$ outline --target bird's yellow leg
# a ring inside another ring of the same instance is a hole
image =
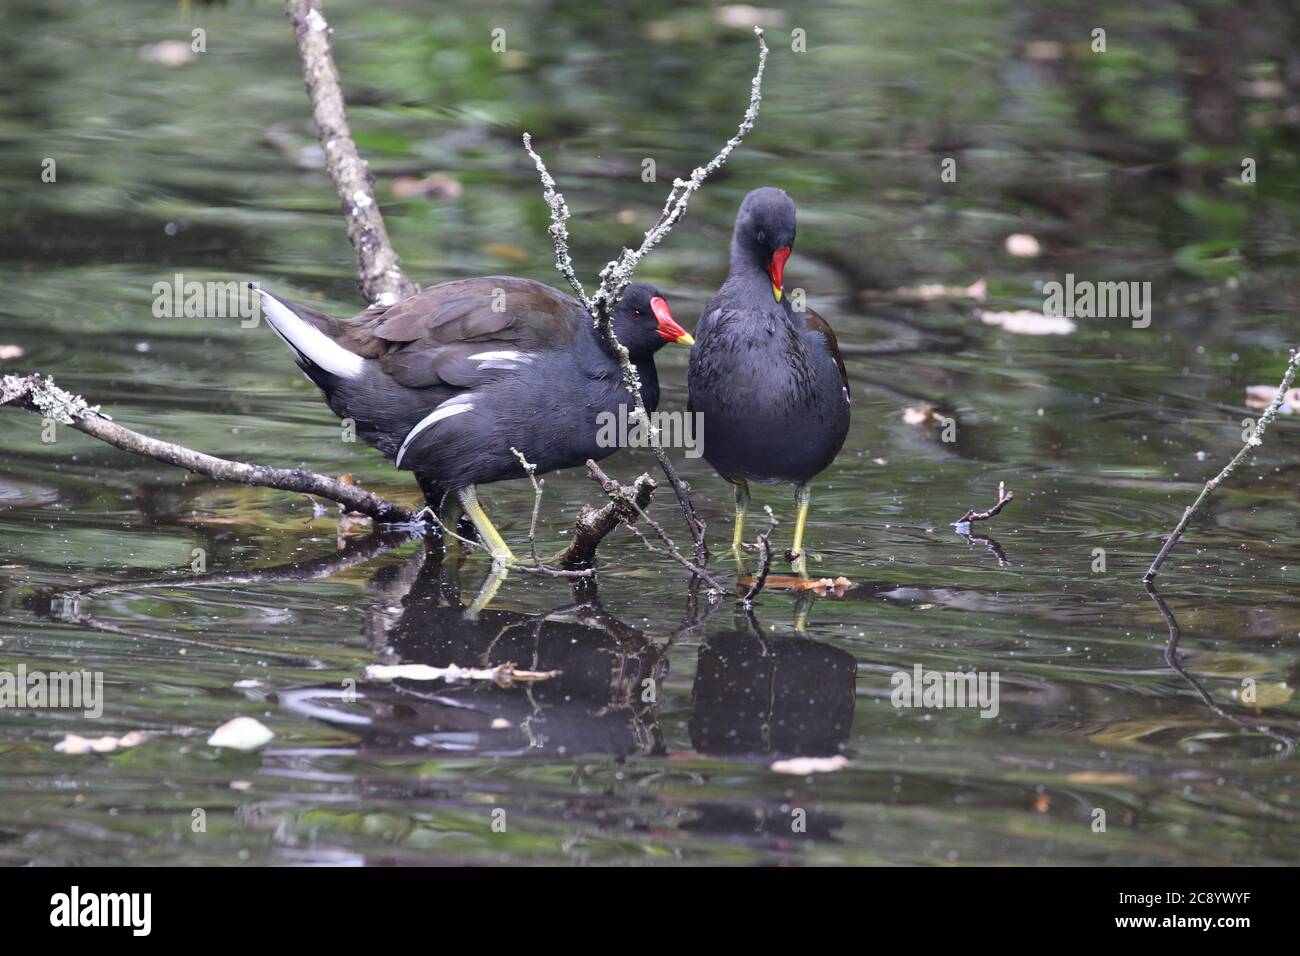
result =
[[[491,522],[479,503],[473,485],[459,490],[458,495],[461,506],[473,524],[495,563],[516,564],[516,559],[504,539]]]
[[[798,575],[805,580],[809,579],[806,564],[806,558],[803,541],[806,521],[809,509],[811,496],[811,483],[805,482],[798,485],[796,491],[796,520],[792,545],[793,561],[793,568]]]
[[[750,495],[747,483],[744,479],[737,479],[732,482],[735,490],[735,519],[732,544],[732,550],[738,565],[743,567],[743,537],[745,520],[750,501]]]

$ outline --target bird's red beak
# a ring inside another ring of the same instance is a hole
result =
[[[658,324],[658,331],[661,337],[668,342],[690,346],[694,344],[693,337],[673,319],[666,300],[661,297],[655,297],[651,299],[651,307]]]
[[[774,297],[778,302],[782,299],[783,281],[783,273],[784,267],[791,253],[791,247],[787,246],[775,251],[767,268],[772,284]]]

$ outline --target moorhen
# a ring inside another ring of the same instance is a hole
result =
[[[447,491],[453,491],[495,561],[513,562],[513,554],[477,502],[475,485],[525,476],[512,448],[518,449],[540,474],[606,457],[617,449],[597,444],[597,415],[631,404],[617,361],[581,303],[539,282],[515,277],[493,276],[452,281],[428,288],[392,306],[373,306],[350,320],[338,320],[262,291],[262,312],[275,332],[295,351],[297,364],[322,391],[335,415],[355,422],[356,434],[403,469],[414,471],[428,503],[437,510]],[[651,285],[629,284],[613,313],[613,328],[640,374],[645,408],[656,408],[659,389],[653,355],[668,342],[693,345],[693,338],[673,319],[663,295]]]
[[[796,572],[807,579],[803,539],[810,498],[810,480],[830,464],[844,444],[849,425],[849,390],[846,370],[833,332],[827,322],[810,309],[797,313],[783,296],[783,271],[796,237],[796,205],[784,191],[766,186],[749,193],[740,206],[731,243],[729,275],[719,292],[703,311],[688,366],[689,411],[702,414],[704,458],[735,488],[736,518],[732,548],[740,561],[744,519],[749,503],[748,481],[795,483],[797,511],[792,550]]]

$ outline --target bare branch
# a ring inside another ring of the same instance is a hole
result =
[[[358,285],[367,302],[390,305],[414,293],[417,287],[403,274],[399,258],[390,243],[373,189],[373,179],[351,136],[337,70],[333,60],[329,36],[331,31],[321,11],[319,0],[286,0],[286,13],[293,26],[318,135],[323,151],[326,168],[336,187],[350,239],[358,259]]]
[[[770,536],[778,523],[770,506],[763,506],[769,518],[768,529],[757,538],[757,546],[760,557],[760,564],[758,573],[754,578],[750,587],[738,603],[746,610],[751,609],[753,602],[761,592],[767,580],[771,567],[773,552],[770,542]]]
[[[589,461],[588,468],[591,477],[601,483],[611,501],[599,509],[584,506],[575,524],[573,537],[568,547],[555,558],[556,563],[562,567],[573,568],[594,567],[597,548],[602,540],[618,526],[637,517],[636,508],[647,509],[657,485],[648,474],[641,474],[631,486],[625,486],[606,478],[614,488],[607,486],[592,470],[594,463]]]
[[[316,495],[335,501],[349,510],[365,514],[383,523],[408,523],[416,520],[413,512],[359,487],[300,468],[287,469],[228,460],[209,455],[175,444],[155,439],[116,424],[80,397],[58,388],[49,377],[6,375],[0,382],[0,405],[9,404],[42,414],[116,447],[216,479]]]
[[[1142,579],[1144,583],[1150,583],[1157,575],[1167,556],[1180,539],[1193,516],[1221,483],[1231,476],[1240,463],[1256,448],[1261,446],[1265,431],[1276,417],[1300,365],[1300,350],[1292,350],[1280,385],[1272,401],[1259,418],[1252,433],[1240,450],[1216,476],[1208,481],[1193,504],[1185,510],[1179,522],[1165,542]]]
[[[998,499],[994,506],[987,511],[979,512],[969,510],[952,525],[958,528],[958,534],[962,533],[960,529],[963,525],[968,527],[971,522],[987,520],[997,515],[1014,497],[1013,493],[1006,491],[1004,482],[999,481]]]
[[[533,508],[528,533],[528,538],[533,565],[541,566],[541,562],[538,554],[536,542],[536,531],[543,491],[544,480],[539,480],[536,476],[536,466],[528,462],[524,455],[512,446],[510,450],[520,462],[531,482],[535,492]]]

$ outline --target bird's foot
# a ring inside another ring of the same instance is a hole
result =
[[[807,570],[806,559],[806,551],[802,550],[797,551],[789,549],[786,553],[786,559],[792,564],[792,569],[803,581],[807,582],[812,580]]]

